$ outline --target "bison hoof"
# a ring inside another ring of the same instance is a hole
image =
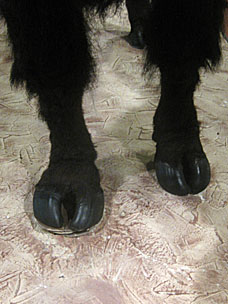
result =
[[[61,212],[61,197],[60,193],[55,193],[55,192],[48,189],[48,187],[45,189],[36,189],[34,194],[33,201],[33,205],[34,215],[37,220],[46,225],[52,227],[57,228],[61,228],[63,225],[63,218]]]
[[[172,194],[182,196],[190,194],[196,194],[202,191],[206,188],[210,181],[210,166],[206,156],[204,153],[200,156],[189,153],[182,158],[178,161],[170,163],[163,161],[159,160],[159,156],[155,158],[155,168],[158,181],[162,188],[168,192]]]
[[[82,232],[87,230],[97,224],[101,219],[103,215],[104,205],[104,195],[99,183],[99,175],[95,166],[88,166],[84,167],[75,165],[73,164],[64,164],[57,167],[48,168],[44,173],[36,188],[33,199],[33,204],[34,216],[40,223],[53,228],[62,228],[64,224],[66,226],[62,212],[64,207],[67,214],[67,227],[74,232]]]
[[[52,191],[47,187],[41,189],[37,188],[34,194],[33,203],[34,215],[37,220],[43,224],[55,228],[60,228],[63,226],[62,205],[64,205],[67,211],[69,221],[68,226],[72,231],[78,232],[82,232],[87,230],[97,224],[101,219],[103,214],[104,204],[104,197],[102,191],[96,192],[87,190],[84,194],[80,189],[77,193],[69,193],[67,196],[63,194]]]

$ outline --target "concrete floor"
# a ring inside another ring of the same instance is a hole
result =
[[[145,165],[154,156],[155,144],[151,141],[152,127],[152,120],[159,98],[159,76],[155,75],[153,81],[145,81],[141,75],[143,64],[143,52],[132,48],[121,38],[129,29],[125,10],[121,17],[108,18],[103,28],[99,23],[94,29],[95,37],[99,40],[100,52],[95,55],[99,66],[96,87],[84,96],[85,117],[94,142],[97,146],[98,156],[97,164],[100,170],[106,201],[105,217],[101,225],[87,235],[81,237],[57,235],[44,231],[37,224],[32,215],[32,193],[36,182],[47,165],[50,147],[48,130],[45,124],[38,119],[36,100],[28,101],[24,92],[11,89],[8,81],[11,61],[10,51],[7,45],[4,25],[0,27],[1,52],[0,71],[0,109],[1,113],[0,128],[0,303],[7,304],[27,303],[64,304],[210,304],[228,304],[228,141],[228,88],[228,44],[223,43],[223,63],[216,74],[203,73],[201,85],[194,96],[201,125],[201,139],[211,165],[212,177],[210,185],[204,192],[194,196],[178,197],[169,194],[162,190],[157,183],[154,171],[148,172]]]

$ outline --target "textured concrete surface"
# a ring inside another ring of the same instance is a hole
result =
[[[150,81],[146,81],[141,75],[143,63],[143,52],[131,48],[121,37],[129,30],[125,11],[121,17],[108,18],[103,28],[100,24],[93,28],[101,50],[95,54],[98,64],[98,76],[95,88],[84,95],[85,117],[94,142],[97,146],[98,156],[97,164],[100,170],[106,199],[106,210],[103,224],[98,231],[76,238],[53,234],[43,231],[35,222],[32,215],[32,194],[35,184],[41,173],[46,167],[50,148],[48,131],[46,125],[38,119],[36,100],[28,101],[24,92],[11,89],[8,81],[11,61],[10,51],[7,44],[4,25],[0,27],[1,52],[0,71],[0,270],[0,303],[7,304],[32,303],[59,304],[211,304],[228,304],[228,135],[228,45],[223,42],[223,63],[216,74],[203,73],[201,85],[195,95],[196,104],[201,125],[201,138],[212,169],[212,178],[208,189],[196,196],[177,197],[164,192],[157,183],[154,171],[148,172],[145,166],[148,161],[152,159],[155,151],[155,144],[151,141],[152,127],[152,120],[159,98],[158,74]]]

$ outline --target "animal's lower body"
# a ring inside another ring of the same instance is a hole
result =
[[[25,85],[28,94],[38,96],[40,111],[50,130],[51,151],[49,165],[36,186],[33,202],[35,217],[44,224],[53,227],[63,227],[62,205],[67,211],[70,230],[78,232],[85,231],[99,222],[102,217],[104,206],[104,199],[98,170],[95,165],[96,152],[85,124],[82,109],[83,94],[94,76],[94,65],[87,34],[88,28],[83,10],[91,11],[92,6],[102,14],[110,4],[121,4],[122,0],[88,0],[82,1],[70,0],[66,1],[36,0],[0,0],[0,11],[6,21],[14,57],[11,74],[11,82],[16,85]],[[200,68],[212,68],[218,64],[221,55],[220,44],[220,34],[222,30],[225,1],[221,0],[139,0],[126,0],[132,29],[127,41],[136,47],[145,48],[146,56],[145,68],[149,74],[155,65],[161,72],[161,98],[154,119],[154,128],[153,139],[156,143],[155,168],[159,184],[167,191],[176,195],[196,194],[205,189],[210,180],[210,166],[199,139],[199,125],[194,104],[194,91],[200,80],[199,73]]]

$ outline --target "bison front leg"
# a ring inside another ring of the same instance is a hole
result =
[[[50,161],[49,165],[36,186],[33,202],[34,212],[35,217],[42,223],[52,227],[59,228],[63,226],[63,217],[61,213],[62,206],[64,206],[68,214],[69,228],[77,232],[85,231],[99,222],[103,215],[104,201],[103,192],[100,186],[100,179],[98,170],[95,165],[96,153],[93,147],[90,136],[86,128],[80,104],[83,96],[74,94],[71,97],[69,92],[51,90],[50,95],[45,91],[40,97],[40,103],[41,113],[47,122],[50,130],[51,150]]]
[[[199,126],[193,100],[193,95],[198,79],[198,72],[192,73],[188,70],[181,74],[178,73],[178,78],[175,77],[175,70],[168,71],[165,69],[161,71],[161,96],[158,108],[154,118],[154,131],[153,138],[156,143],[155,168],[159,184],[167,191],[173,194],[180,195],[195,194],[200,192],[206,188],[210,180],[210,166],[201,144],[199,136]]]
[[[210,180],[210,167],[199,138],[199,126],[194,105],[194,92],[199,80],[199,72],[201,68],[212,68],[217,65],[221,56],[220,38],[223,22],[223,14],[226,1],[222,0],[177,0],[173,1],[167,0],[154,0],[144,30],[144,37],[146,45],[147,54],[146,69],[150,72],[154,66],[158,67],[161,73],[161,95],[159,105],[154,120],[154,131],[153,138],[156,144],[155,166],[159,184],[167,191],[177,195],[195,194],[205,189]]]
[[[32,1],[26,0],[7,0],[2,2],[0,7],[7,24],[9,36],[13,46],[14,62],[11,77],[12,83],[25,84],[28,94],[38,96],[41,117],[46,121],[50,131],[51,151],[49,165],[36,186],[33,201],[34,214],[38,221],[46,225],[59,228],[63,226],[62,205],[67,211],[69,221],[68,225],[73,231],[80,232],[88,229],[99,222],[102,217],[104,205],[103,191],[100,186],[100,180],[98,171],[95,165],[96,153],[84,121],[82,110],[82,99],[85,88],[90,82],[93,66],[86,34],[86,24],[81,9],[75,4],[75,0],[53,2],[52,0],[41,1],[37,0]]]

